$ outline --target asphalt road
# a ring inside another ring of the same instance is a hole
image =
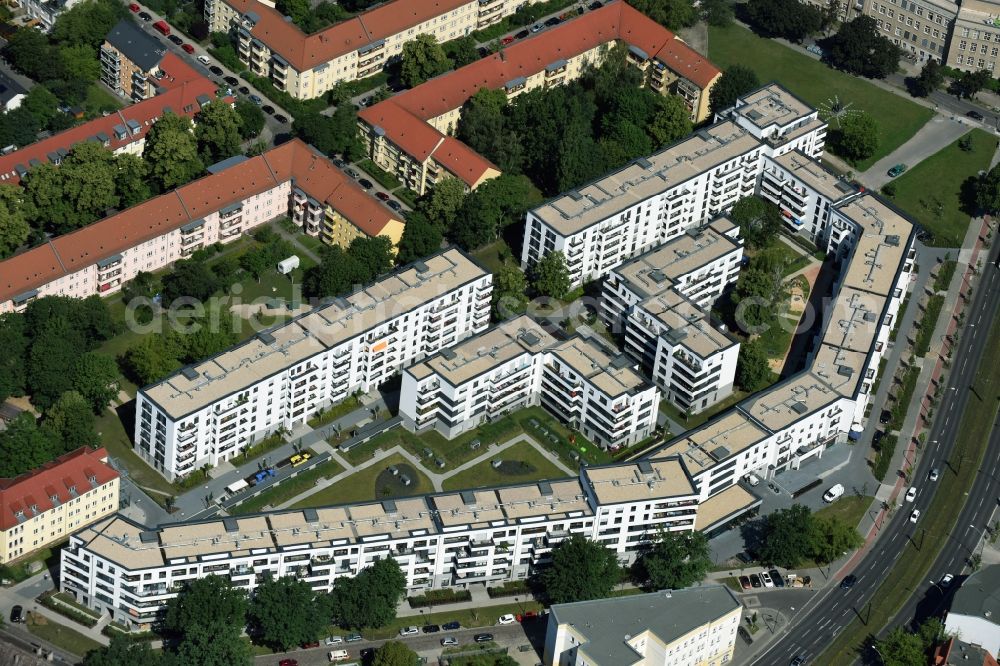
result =
[[[932,547],[936,540],[947,539],[947,544],[931,573],[940,577],[949,566],[955,572],[969,553],[970,540],[975,539],[968,525],[983,526],[996,505],[998,493],[996,474],[981,473],[969,494],[960,520],[951,536],[926,534],[917,523],[910,522],[909,517],[914,507],[926,513],[938,485],[928,480],[929,469],[940,468],[943,475],[957,471],[961,462],[948,460],[966,405],[974,409],[979,399],[970,389],[970,382],[983,357],[991,323],[1000,303],[1000,273],[993,264],[1000,249],[1000,244],[992,249],[966,318],[967,324],[954,357],[955,361],[919,464],[912,477],[919,490],[914,504],[904,502],[893,518],[881,526],[882,533],[874,546],[852,571],[858,583],[848,591],[833,585],[817,595],[788,626],[786,635],[767,650],[753,663],[761,665],[788,665],[795,656],[804,656],[809,663],[816,659],[836,636],[855,618],[866,621],[867,603],[900,557],[910,547]],[[985,460],[997,460],[1000,437],[995,428]],[[903,611],[911,610],[923,595],[917,590]],[[990,401],[997,396],[983,396]]]

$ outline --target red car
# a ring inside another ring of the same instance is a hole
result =
[[[189,54],[193,54],[195,50],[193,46],[189,44],[185,43],[181,47],[185,52]]]
[[[293,659],[284,659],[280,661],[278,666],[298,666],[297,660]]]
[[[312,642],[304,643],[302,646],[303,649],[309,649],[318,648],[321,644],[317,641],[310,641]]]
[[[138,13],[140,11],[140,7],[138,4],[132,3],[130,4],[129,5],[129,10],[134,13]]]
[[[375,196],[380,200],[383,201],[388,201],[390,198],[388,194],[380,191],[381,192],[377,192]]]
[[[515,37],[511,36],[509,36],[504,38],[500,41],[501,45],[506,46],[511,44],[515,41]]]

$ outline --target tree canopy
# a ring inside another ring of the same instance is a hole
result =
[[[762,562],[788,568],[796,568],[803,560],[810,559],[822,564],[831,562],[853,549],[860,547],[864,542],[854,525],[850,525],[837,518],[817,518],[804,506],[796,504],[787,509],[780,509],[761,519],[758,524],[759,531],[748,546]]]
[[[771,243],[780,230],[782,223],[780,210],[773,204],[757,196],[749,196],[741,199],[735,204],[729,215],[730,219],[740,228],[740,234],[749,246],[759,249],[766,247]]]
[[[418,260],[437,252],[440,248],[443,240],[441,229],[437,225],[430,223],[424,215],[418,212],[413,212],[408,217],[398,248],[397,261],[402,264]]]
[[[146,136],[143,157],[150,166],[150,178],[157,189],[161,192],[169,190],[189,182],[203,172],[204,166],[199,156],[198,143],[193,133],[190,119],[168,112],[163,115],[149,130]]]
[[[614,587],[621,579],[622,572],[615,552],[606,548],[601,544],[575,533],[552,550],[552,563],[540,573],[540,580],[549,603],[564,603],[602,598],[609,596]]]
[[[835,67],[856,75],[882,79],[897,70],[901,52],[900,48],[882,34],[874,18],[866,15],[861,15],[850,21],[842,24],[836,34],[827,40],[825,55],[826,60]]]
[[[249,607],[251,634],[257,642],[281,651],[286,651],[292,648],[315,640],[328,623],[320,609],[320,603],[310,585],[306,581],[286,576],[266,580],[257,586]]]
[[[740,388],[748,393],[753,393],[767,386],[772,375],[765,350],[758,338],[741,344],[736,371],[736,381]]]
[[[414,87],[432,78],[449,70],[452,64],[434,35],[428,34],[418,34],[415,38],[404,43],[402,48],[400,77],[404,84],[410,87]]]
[[[633,567],[632,574],[636,583],[650,590],[677,589],[688,587],[702,580],[712,565],[709,546],[707,537],[702,532],[674,532],[660,531],[650,546],[642,552]]]
[[[363,569],[354,577],[337,577],[329,602],[333,616],[337,624],[345,628],[378,627],[386,625],[396,617],[397,604],[405,596],[406,578],[394,558],[379,559],[370,567]]]
[[[209,104],[201,109],[197,115],[194,132],[202,162],[206,164],[212,164],[226,159],[240,153],[242,140],[241,131],[242,117],[234,108],[227,104]]]
[[[975,177],[971,182],[971,189],[975,205],[981,211],[993,215],[1000,213],[1000,165],[996,165],[986,172]]]
[[[183,635],[195,627],[204,628],[209,634],[222,632],[235,628],[240,632],[245,624],[248,607],[248,602],[245,592],[239,588],[233,587],[229,580],[220,576],[211,575],[189,581],[177,596],[168,600],[164,623],[166,629],[176,634]]]
[[[564,254],[560,251],[554,251],[546,254],[532,269],[532,285],[539,294],[559,299],[563,298],[569,291],[571,285],[569,273],[566,264]]]
[[[375,651],[374,658],[372,662],[372,666],[412,666],[418,662],[418,655],[403,643],[399,641],[392,640],[385,643]]]
[[[865,112],[861,112],[845,117],[840,122],[840,128],[834,132],[833,141],[836,148],[836,152],[848,160],[855,163],[871,157],[877,149],[879,144],[879,128],[875,119],[869,114]]]
[[[675,31],[685,27],[693,26],[697,22],[699,15],[691,0],[633,0],[631,4],[637,9],[665,27]]]
[[[732,65],[724,71],[722,75],[710,91],[710,107],[713,114],[718,113],[735,105],[737,98],[761,86],[757,73],[745,65]]]
[[[795,0],[749,0],[746,5],[746,16],[751,25],[765,36],[784,38],[794,42],[800,42],[806,37],[821,30],[823,20],[822,10],[818,7]]]

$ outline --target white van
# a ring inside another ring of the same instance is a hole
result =
[[[755,487],[760,483],[760,478],[756,476],[756,475],[752,473],[748,473],[744,477],[746,481],[750,486]]]
[[[328,659],[330,663],[337,662],[344,662],[349,658],[349,654],[347,650],[342,649],[336,650],[328,652]]]
[[[840,498],[844,494],[845,490],[842,484],[837,484],[832,487],[824,494],[823,499],[826,503],[831,503]]]

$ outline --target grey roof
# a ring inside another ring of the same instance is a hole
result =
[[[28,92],[20,83],[3,71],[0,71],[0,104],[6,105],[18,95],[25,94]]]
[[[129,60],[145,72],[150,70],[157,66],[166,52],[159,40],[144,32],[131,19],[122,19],[106,36],[106,41],[119,51]]]
[[[668,644],[698,627],[718,619],[740,607],[740,603],[726,586],[712,585],[667,592],[657,592],[632,596],[553,605],[551,609],[551,619],[559,623],[572,625],[575,632],[581,636],[580,650],[589,657],[588,662],[600,666],[626,666],[639,660],[640,656],[625,641],[648,630],[657,636],[663,643]]]
[[[1000,626],[1000,565],[991,565],[969,576],[955,593],[950,609],[950,613],[979,617]]]

